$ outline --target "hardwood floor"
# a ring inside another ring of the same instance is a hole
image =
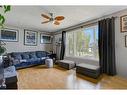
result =
[[[94,79],[78,74],[76,74],[75,70],[66,70],[57,66],[54,66],[54,68],[46,68],[45,66],[41,65],[39,66],[37,66],[24,69],[18,70],[18,88],[21,89],[127,89],[127,79],[122,78],[118,76],[113,76],[115,77],[104,75],[102,76],[98,79]]]

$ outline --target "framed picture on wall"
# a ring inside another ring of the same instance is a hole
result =
[[[125,47],[127,47],[127,35],[125,35]]]
[[[50,35],[46,35],[41,33],[40,36],[40,43],[45,44],[51,44],[52,42],[52,37]]]
[[[6,41],[10,41],[14,42],[18,41],[18,30],[13,29],[9,29],[5,28],[6,29],[1,29],[0,32],[0,36],[1,40]]]
[[[121,28],[121,32],[127,32],[127,15],[123,15],[125,16],[121,16],[120,19]]]
[[[37,34],[39,34],[35,31],[25,29],[24,32],[24,45],[32,46],[36,46],[37,44]]]

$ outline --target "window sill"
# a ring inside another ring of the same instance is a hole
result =
[[[70,56],[65,56],[66,59],[66,57],[79,59],[88,60],[99,62],[99,59],[97,59],[92,57],[86,56],[82,57]]]

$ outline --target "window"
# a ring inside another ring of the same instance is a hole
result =
[[[68,32],[66,36],[67,36],[67,41],[66,39],[67,43],[66,41],[67,46],[66,44],[67,48],[67,50],[66,48],[67,52],[67,55],[72,56],[73,56],[74,52],[74,36],[73,38],[74,33],[72,32]]]
[[[84,28],[77,29],[66,33],[66,56],[70,56],[83,57],[90,57],[98,59],[98,27],[99,26],[96,25],[92,26]]]

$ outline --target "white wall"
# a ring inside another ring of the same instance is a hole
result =
[[[117,74],[120,76],[126,77],[127,79],[127,48],[125,46],[125,40],[124,36],[127,35],[127,32],[123,33],[121,33],[120,28],[120,17],[124,15],[127,15],[127,8],[126,10],[120,11],[118,12],[105,17],[105,18],[114,16],[118,17],[115,19],[115,45],[116,49],[115,47],[116,55],[116,64]],[[84,59],[80,58],[82,59],[69,57],[64,57],[67,59],[72,60],[79,62],[84,62],[89,63],[94,65],[98,65],[98,61],[94,60],[90,60]]]
[[[5,46],[7,50],[7,53],[14,52],[18,52],[31,51],[35,51],[39,50],[44,51],[51,51],[53,49],[52,46],[53,48],[52,44],[40,44],[40,33],[42,32],[38,32],[38,35],[37,46],[28,46],[24,45],[24,29],[22,29],[11,27],[7,27],[7,28],[19,30],[19,38],[18,42],[4,42],[7,44]]]
[[[120,16],[127,15],[127,10],[123,10],[125,11],[122,11],[112,15],[113,16],[117,16],[116,20],[115,21],[115,45],[116,49],[115,47],[116,51],[116,63],[117,71],[118,75],[123,76],[127,78],[127,48],[125,46],[125,41],[124,36],[127,35],[127,32],[123,33],[121,33],[120,28]]]

